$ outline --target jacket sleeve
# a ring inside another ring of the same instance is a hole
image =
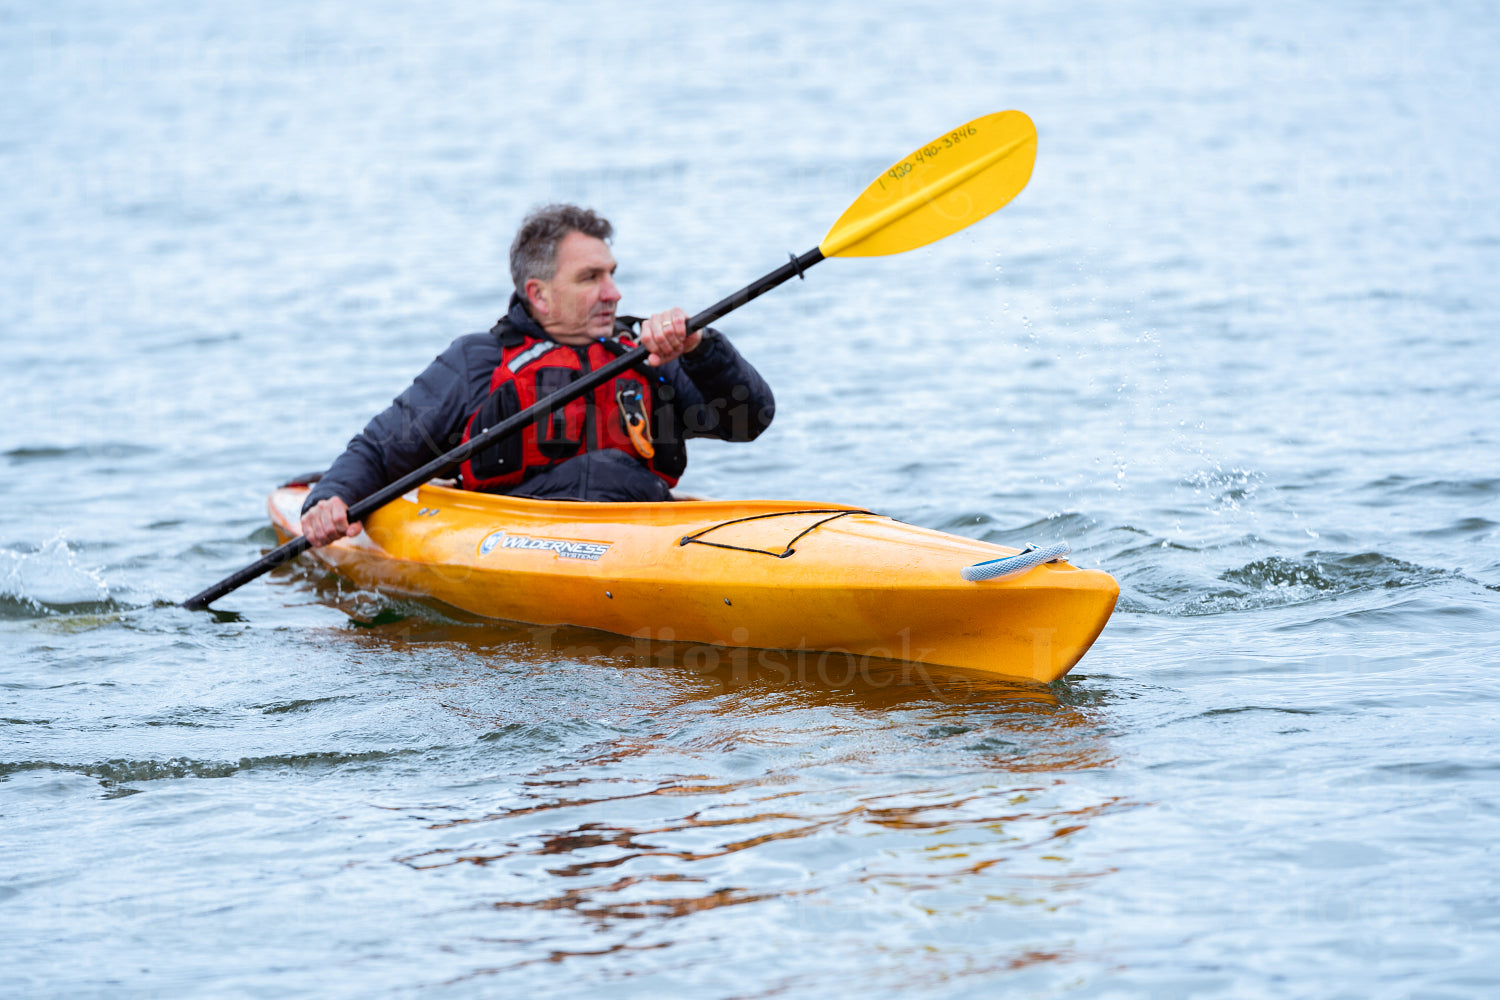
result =
[[[674,386],[676,419],[684,437],[714,437],[733,442],[751,441],[764,431],[774,417],[775,403],[771,389],[762,377],[722,334],[708,327],[698,349],[665,366],[661,375]]]
[[[304,512],[320,501],[336,495],[351,505],[455,447],[461,440],[465,421],[487,390],[489,377],[501,353],[493,338],[482,334],[459,338],[437,357],[393,403],[369,422],[311,490],[303,507]],[[493,352],[494,360],[478,356]]]

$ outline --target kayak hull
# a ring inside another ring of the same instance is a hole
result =
[[[918,527],[853,507],[773,501],[677,501],[665,503],[587,503],[502,497],[428,484],[372,514],[361,534],[314,551],[314,555],[360,585],[400,595],[434,598],[477,615],[539,625],[578,625],[642,639],[801,651],[846,659],[853,667],[866,658],[893,659],[1047,682],[1062,676],[1083,656],[1108,621],[1119,589],[1110,575],[1058,562],[1043,564],[1013,578],[970,583],[959,576],[961,567],[1013,554],[1016,550]],[[273,523],[283,540],[300,533],[298,518],[307,487],[291,486],[275,490],[267,502]]]

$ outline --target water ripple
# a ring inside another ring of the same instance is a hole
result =
[[[351,764],[377,763],[411,755],[420,751],[403,749],[394,751],[338,752],[318,752],[241,758],[235,761],[200,760],[188,758],[172,758],[165,760],[113,759],[88,763],[40,760],[0,762],[0,776],[32,771],[66,771],[94,777],[111,786],[189,777],[202,778],[223,778],[249,771],[330,768]]]

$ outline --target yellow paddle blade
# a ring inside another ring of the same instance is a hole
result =
[[[1004,206],[1026,186],[1036,158],[1036,129],[1026,114],[1012,110],[980,117],[931,141],[882,173],[834,224],[818,247],[824,257],[878,256],[904,252],[935,241],[964,228]]]

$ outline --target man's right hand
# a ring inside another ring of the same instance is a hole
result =
[[[352,537],[360,533],[362,529],[360,522],[349,524],[347,516],[347,505],[337,496],[322,500],[301,517],[301,528],[311,547],[320,547],[344,537]]]

